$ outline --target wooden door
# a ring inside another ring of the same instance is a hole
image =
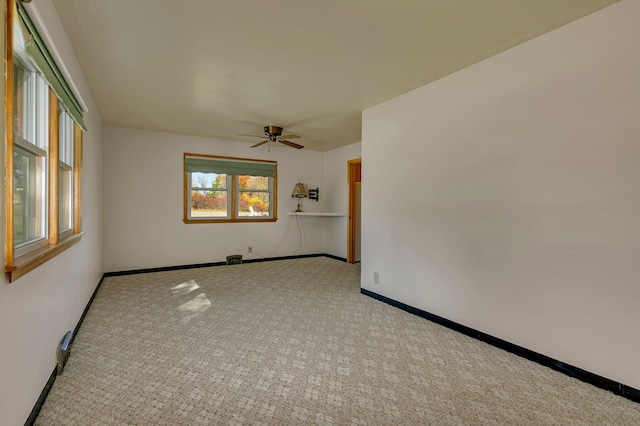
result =
[[[347,260],[348,263],[354,263],[359,260],[357,257],[357,253],[361,236],[360,237],[359,208],[359,191],[357,190],[361,183],[361,158],[348,161],[348,193],[349,201],[348,222],[347,237],[348,235]]]

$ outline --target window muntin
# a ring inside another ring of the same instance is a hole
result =
[[[185,223],[222,222],[261,221],[276,221],[276,205],[275,201],[277,163],[273,161],[211,156],[196,154],[185,154],[185,195],[184,199]],[[271,176],[261,176],[263,174]]]

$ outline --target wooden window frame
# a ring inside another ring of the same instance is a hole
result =
[[[70,234],[60,239],[58,225],[58,165],[59,153],[58,98],[53,91],[49,88],[49,107],[48,180],[46,191],[48,198],[47,213],[48,232],[46,245],[19,256],[15,256],[13,233],[14,224],[13,199],[14,194],[13,181],[14,128],[13,124],[14,98],[13,22],[16,11],[16,0],[7,0],[5,28],[5,56],[6,69],[5,76],[5,124],[6,128],[5,161],[6,166],[5,183],[5,278],[10,283],[54,257],[81,240],[83,233],[81,227],[81,185],[83,132],[76,122],[74,123],[73,190],[73,228]]]
[[[244,223],[267,222],[277,222],[277,161],[212,155],[189,153],[184,153],[183,158],[183,173],[184,177],[183,194],[183,223],[188,224],[219,223]],[[231,197],[229,217],[218,219],[209,217],[201,219],[194,219],[189,217],[190,206],[189,203],[191,187],[189,183],[189,173],[186,169],[185,161],[187,157],[193,157],[219,159],[238,161],[273,163],[276,165],[276,172],[273,178],[273,188],[271,192],[271,198],[272,216],[264,218],[252,216],[237,216],[237,197],[240,191],[237,185],[238,175],[230,175],[231,188],[225,189]]]

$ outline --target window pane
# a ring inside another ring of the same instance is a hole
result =
[[[23,139],[45,150],[47,149],[48,141],[48,102],[49,90],[47,85],[41,75],[24,67],[16,60],[14,68],[14,109],[13,113],[14,133]]]
[[[58,152],[59,156],[58,181],[58,228],[60,233],[72,230],[73,222],[73,158],[74,136],[74,124],[70,115],[64,108],[63,102],[58,101],[59,111],[58,120],[59,126],[59,148]]]
[[[220,218],[225,217],[229,217],[229,213],[227,191],[221,190],[216,191],[212,190],[191,190],[191,211],[190,216],[195,218],[214,217]]]
[[[59,195],[58,194],[59,210],[59,232],[70,230],[72,227],[72,171],[60,167],[58,175]]]
[[[227,189],[227,175],[223,174],[193,172],[195,173],[191,173],[191,187],[197,189]]]
[[[45,236],[44,208],[46,203],[46,196],[44,190],[44,159],[18,147],[14,147],[13,190],[13,230],[14,244],[18,245]]]
[[[49,88],[46,82],[39,73],[34,73],[36,84],[36,103],[35,122],[36,136],[35,144],[44,150],[48,150],[49,128]]]
[[[64,109],[62,102],[59,102],[60,111],[59,118],[59,161],[69,166],[73,167],[74,124],[72,118]]]
[[[269,190],[269,177],[255,176],[238,176],[238,184],[240,189],[254,189]]]
[[[14,67],[14,133],[22,137],[22,138],[35,144],[35,73],[24,68],[17,60]]]
[[[270,197],[268,192],[248,192],[242,191],[239,193],[238,208],[238,217],[255,216],[270,216]]]

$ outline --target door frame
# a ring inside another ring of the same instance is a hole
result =
[[[347,233],[347,262],[352,264],[356,262],[355,255],[356,250],[355,231],[356,197],[356,183],[361,182],[361,158],[356,158],[358,159],[349,160],[347,165],[348,169],[347,173],[348,181],[348,210]]]

